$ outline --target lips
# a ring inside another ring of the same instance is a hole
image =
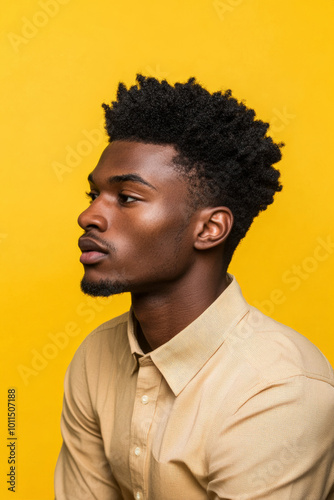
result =
[[[81,250],[82,254],[80,258],[80,262],[85,265],[89,265],[94,264],[104,259],[108,255],[108,250],[94,241],[86,237],[81,237],[78,243]]]

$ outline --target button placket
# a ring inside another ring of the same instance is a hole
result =
[[[161,374],[152,361],[146,358],[139,366],[137,382],[136,395],[133,412],[131,426],[130,451],[129,460],[131,479],[134,497],[143,500],[145,499],[145,490],[147,482],[147,477],[145,477],[145,467],[148,437],[154,416],[155,412],[156,402],[161,382]]]

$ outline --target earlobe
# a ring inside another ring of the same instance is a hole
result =
[[[193,246],[198,250],[206,250],[217,246],[224,242],[228,236],[233,226],[233,215],[230,209],[226,207],[213,207],[204,209],[201,213],[201,216],[198,222],[196,238]]]

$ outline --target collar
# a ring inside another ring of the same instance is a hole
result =
[[[170,340],[153,351],[145,355],[138,344],[134,330],[133,315],[130,310],[128,325],[128,336],[132,354],[136,362],[132,372],[138,370],[138,360],[142,357],[140,364],[152,361],[162,374],[176,397],[201,369],[223,343],[231,331],[248,311],[249,307],[235,278],[229,274],[231,282],[219,297],[197,318],[189,325]]]

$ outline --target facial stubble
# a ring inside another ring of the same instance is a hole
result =
[[[110,297],[108,296],[124,293],[129,291],[129,284],[125,281],[114,281],[107,279],[101,279],[97,282],[90,281],[84,276],[81,282],[81,290],[86,294],[90,296],[97,297]]]

